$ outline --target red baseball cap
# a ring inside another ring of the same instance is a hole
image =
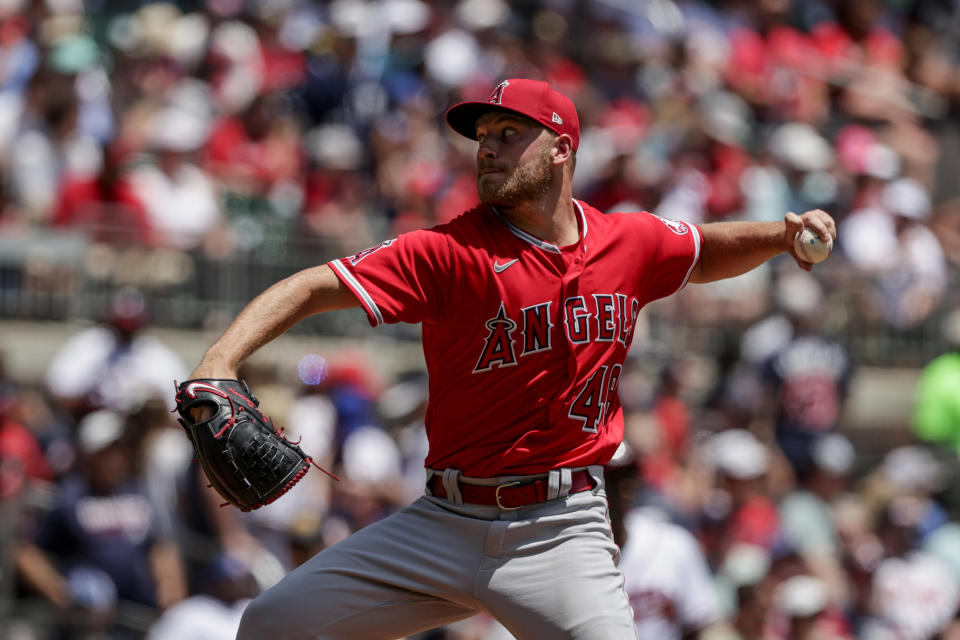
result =
[[[446,121],[455,131],[468,138],[476,140],[476,122],[483,115],[491,111],[513,112],[527,117],[558,134],[567,134],[571,136],[574,150],[578,149],[580,133],[579,122],[575,106],[569,98],[554,89],[546,82],[527,79],[512,78],[502,82],[492,91],[487,101],[472,101],[459,103],[449,108],[446,114]]]

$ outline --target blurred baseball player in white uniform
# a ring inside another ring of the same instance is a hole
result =
[[[667,514],[657,507],[637,506],[637,500],[642,484],[638,469],[632,456],[622,448],[605,470],[605,482],[610,504],[610,517],[615,540],[621,548],[619,567],[625,578],[624,588],[629,598],[640,640],[677,640],[693,638],[720,618],[719,604],[712,576],[702,549],[694,536],[686,529],[669,521]]]

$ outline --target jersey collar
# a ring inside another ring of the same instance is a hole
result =
[[[558,254],[562,253],[561,249],[556,245],[547,242],[521,229],[512,223],[500,213],[496,207],[490,206],[494,212],[513,234],[532,245],[549,252]],[[579,216],[580,222],[580,235],[577,242],[583,242],[586,238],[588,227],[585,213],[579,202],[575,198],[572,201]]]

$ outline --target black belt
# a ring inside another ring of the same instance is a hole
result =
[[[548,501],[548,480],[544,478],[527,482],[519,481],[510,481],[495,485],[485,485],[469,484],[457,481],[463,503],[494,506],[504,510],[512,510]],[[587,470],[572,472],[570,494],[593,489],[596,485],[593,478]],[[442,475],[433,475],[426,484],[433,495],[442,498],[448,498]]]

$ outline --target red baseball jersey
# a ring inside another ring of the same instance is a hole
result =
[[[425,466],[436,469],[455,468],[472,477],[537,474],[556,468],[607,463],[623,437],[623,415],[616,389],[639,311],[647,303],[677,291],[685,284],[698,260],[701,242],[699,228],[644,212],[604,214],[582,202],[574,201],[580,224],[580,238],[573,246],[557,247],[522,231],[489,206],[480,205],[444,225],[408,233],[329,264],[341,280],[358,297],[371,323],[422,322],[422,341],[429,378],[429,399],[425,423],[430,447]]]

